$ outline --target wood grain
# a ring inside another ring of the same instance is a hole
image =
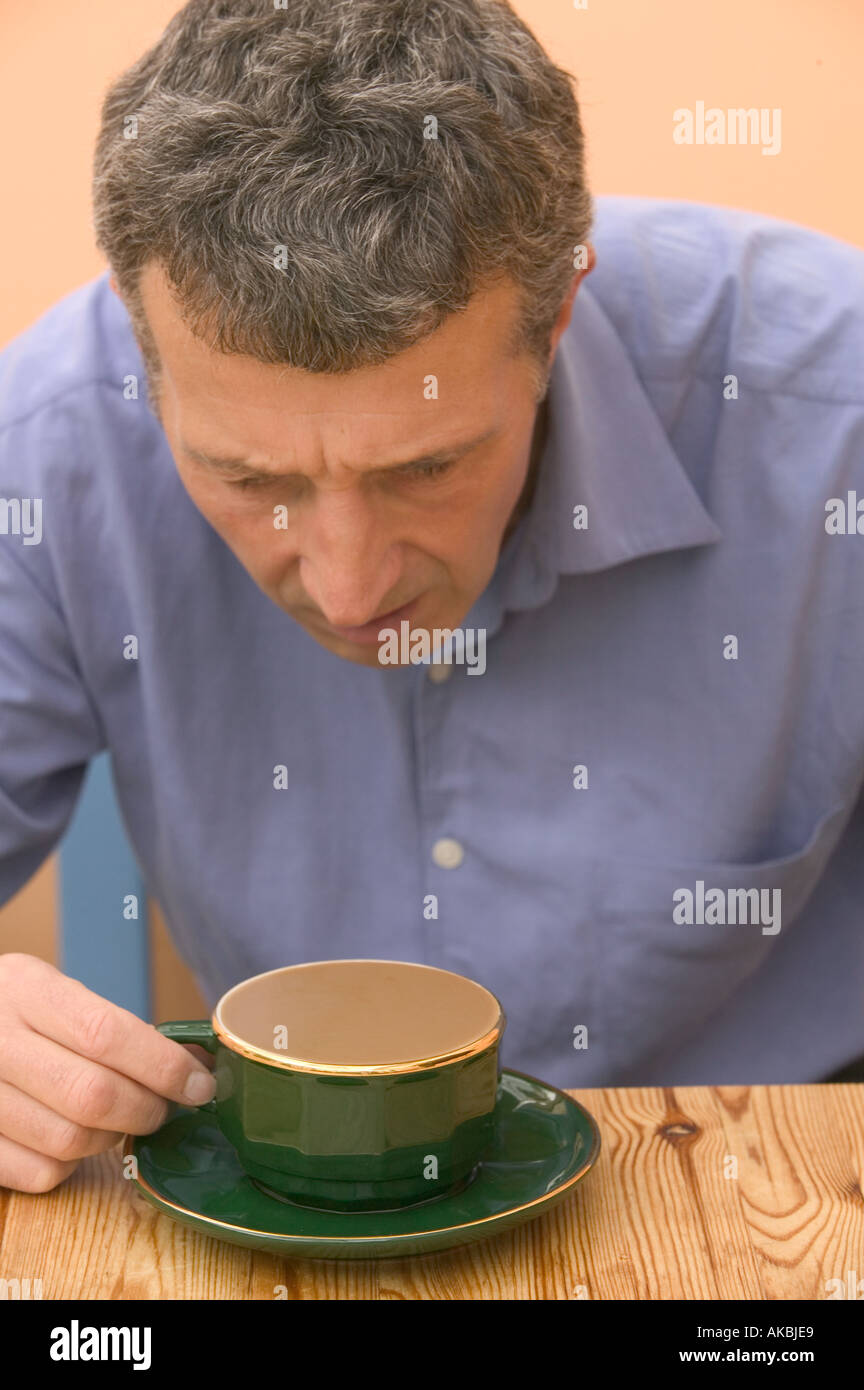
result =
[[[573,1092],[600,1124],[604,1148],[596,1168],[561,1206],[516,1230],[465,1249],[409,1259],[342,1263],[286,1259],[220,1243],[174,1222],[148,1205],[120,1174],[119,1150],[84,1162],[58,1190],[37,1196],[0,1190],[0,1278],[41,1279],[43,1299],[274,1299],[330,1299],[539,1300],[594,1299],[826,1299],[826,1281],[864,1272],[864,1084],[802,1086],[587,1090]]]

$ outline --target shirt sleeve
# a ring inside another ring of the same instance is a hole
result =
[[[58,842],[72,816],[90,758],[106,745],[98,714],[80,675],[66,622],[56,597],[47,590],[45,555],[37,566],[34,555],[42,546],[27,547],[21,536],[0,531],[0,906],[6,902],[27,882]]]

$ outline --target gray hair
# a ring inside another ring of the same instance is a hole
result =
[[[97,242],[112,268],[153,378],[159,366],[139,295],[140,270],[151,260],[163,268],[188,328],[214,349],[319,373],[342,373],[383,362],[431,333],[482,289],[510,277],[521,290],[510,351],[533,359],[538,398],[546,392],[550,334],[574,276],[574,247],[587,244],[594,210],[584,177],[584,141],[571,76],[553,64],[528,29],[504,0],[192,0],[172,20],[157,43],[111,86],[105,98],[95,156],[94,213]]]

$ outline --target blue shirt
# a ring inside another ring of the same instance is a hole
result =
[[[548,435],[534,500],[463,626],[487,629],[486,671],[361,668],[325,650],[263,594],[189,499],[145,394],[127,400],[126,377],[145,373],[124,309],[103,276],[66,298],[6,349],[0,360],[0,498],[43,500],[40,541],[0,510],[0,903],[12,896],[53,848],[70,817],[88,758],[109,747],[127,829],[149,885],[210,1005],[236,980],[292,962],[352,956],[426,962],[476,978],[499,995],[508,1017],[502,1063],[564,1086],[816,1081],[864,1052],[864,814],[864,538],[855,528],[857,497],[864,499],[864,254],[836,240],[758,215],[661,200],[599,198],[596,269],[580,289],[551,374]],[[834,532],[840,501],[852,534]],[[128,635],[138,637],[138,660],[123,655]]]

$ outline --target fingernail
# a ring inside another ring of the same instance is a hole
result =
[[[214,1098],[216,1090],[215,1078],[210,1073],[203,1071],[195,1071],[190,1075],[185,1088],[184,1097],[192,1105],[201,1105]]]

